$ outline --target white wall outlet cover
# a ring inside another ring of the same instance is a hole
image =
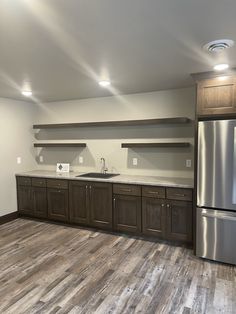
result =
[[[55,170],[59,173],[69,173],[70,169],[70,164],[68,163],[57,163],[57,167],[56,169],[58,170]]]
[[[132,161],[134,166],[137,166],[138,164],[138,159],[137,158],[133,158],[133,160]]]
[[[83,156],[79,156],[79,163],[82,164],[83,162]]]
[[[191,159],[186,159],[186,167],[190,168],[191,166],[191,162],[192,164]]]
[[[17,157],[17,164],[21,164],[21,157]]]
[[[39,160],[42,164],[44,160],[42,155],[39,156]]]

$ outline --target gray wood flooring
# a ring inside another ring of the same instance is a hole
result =
[[[96,232],[88,230],[23,219],[18,219],[0,227],[0,313],[87,313],[184,313],[236,313],[236,267],[205,261],[194,257],[191,250],[181,247],[118,235]]]

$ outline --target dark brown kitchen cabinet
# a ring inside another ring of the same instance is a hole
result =
[[[56,188],[47,188],[48,211],[48,217],[54,220],[57,220],[67,222],[69,217],[68,200],[68,190],[66,189],[60,188],[62,189]]]
[[[172,187],[144,186],[129,184],[113,184],[104,182],[84,181],[75,180],[71,181],[64,179],[54,179],[23,177],[17,177],[18,209],[20,214],[32,217],[45,218],[64,222],[68,222],[110,230],[130,233],[139,235],[142,234],[172,241],[192,243],[192,197],[193,199],[192,189]]]
[[[89,199],[90,217],[89,221],[91,226],[100,227],[98,228],[107,229],[112,229],[112,185],[109,183],[92,182],[94,183],[90,183],[89,188]]]
[[[170,240],[182,241],[187,242],[192,242],[192,203],[187,201],[176,201],[170,200],[172,201],[167,201],[166,206],[166,212],[167,216],[166,221],[166,238]]]
[[[43,218],[47,218],[47,195],[46,188],[36,187],[32,187],[32,195],[33,211],[33,215],[36,217]]]
[[[151,236],[156,236],[161,238],[165,238],[166,220],[166,211],[165,200],[155,198],[151,197],[143,197],[142,200],[142,230],[143,234]]]
[[[236,113],[236,77],[231,75],[231,76],[223,75],[225,76],[220,76],[208,78],[200,79],[197,77],[197,112],[198,116],[211,116],[218,115],[231,114]]]
[[[23,214],[33,216],[34,214],[33,206],[32,193],[32,188],[31,186],[23,185],[18,185],[18,210],[20,214]]]
[[[118,231],[122,231],[126,232],[135,233],[137,234],[141,232],[141,197],[137,196],[129,195],[122,195],[114,194],[113,197],[113,209],[114,229]]]
[[[103,229],[112,229],[112,185],[109,183],[91,182],[87,182],[71,181],[69,187],[69,210],[70,222],[77,223],[97,227]]]
[[[69,218],[72,223],[76,223],[85,225],[89,225],[89,200],[88,196],[89,182],[71,181],[69,185]]]
[[[18,209],[20,214],[28,215],[29,216],[36,217],[47,218],[47,197],[46,188],[31,186],[31,179],[29,178],[20,178],[20,180],[18,180]],[[29,184],[30,181],[30,186]]]

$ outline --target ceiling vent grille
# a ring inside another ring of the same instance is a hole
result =
[[[234,41],[232,40],[226,39],[222,39],[220,40],[216,40],[208,43],[203,46],[203,49],[210,52],[220,52],[226,49],[230,48],[234,45]]]

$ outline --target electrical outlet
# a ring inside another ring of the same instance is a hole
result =
[[[40,155],[39,158],[40,163],[43,163],[44,160],[42,155]]]
[[[16,159],[17,163],[17,164],[21,164],[21,157],[17,157],[17,161]]]
[[[138,159],[137,158],[133,158],[132,161],[133,165],[136,166],[138,165]]]
[[[187,168],[191,168],[191,159],[186,159],[186,166]]]
[[[79,156],[79,163],[82,164],[83,164],[83,157],[81,156]]]

